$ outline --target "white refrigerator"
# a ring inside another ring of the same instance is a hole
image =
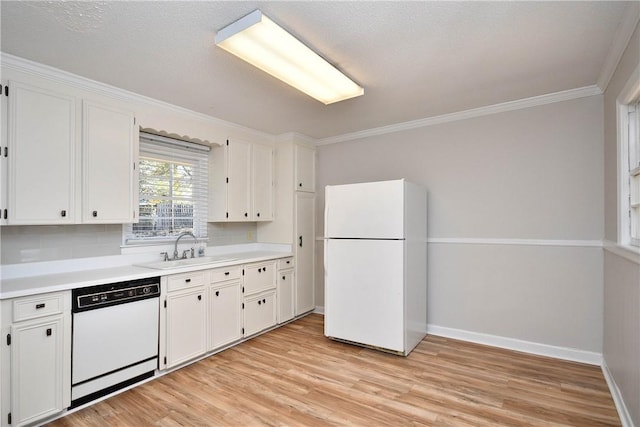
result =
[[[427,314],[427,192],[421,186],[402,180],[325,186],[325,246],[324,260],[325,282],[325,335],[331,338],[407,356],[426,334]]]

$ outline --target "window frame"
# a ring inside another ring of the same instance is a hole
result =
[[[636,253],[640,253],[640,234],[634,238],[632,230],[640,231],[640,208],[635,208],[637,213],[635,220],[632,219],[631,193],[632,189],[631,183],[633,175],[638,176],[640,164],[640,142],[635,138],[639,138],[640,118],[640,65],[634,71],[617,99],[617,138],[618,142],[617,146],[618,196],[618,216],[617,220],[618,244]],[[635,137],[630,138],[630,120],[636,120]],[[632,168],[630,163],[633,158],[638,162],[638,166]],[[632,109],[635,109],[635,118],[630,118]]]
[[[193,197],[194,212],[200,212],[199,219],[194,218],[194,224],[193,231],[200,243],[208,241],[207,231],[208,211],[207,201],[208,193],[208,160],[210,147],[202,145],[144,132],[140,132],[139,162],[146,157],[177,164],[183,164],[188,163],[194,165],[197,169],[197,190]],[[164,245],[175,242],[177,236],[158,236],[137,238],[133,238],[133,228],[135,224],[123,224],[122,248]],[[143,195],[139,190],[137,203],[139,210],[138,221],[143,220],[140,202]],[[142,174],[142,168],[138,166],[138,173]],[[192,153],[199,153],[199,159]],[[140,177],[136,185],[140,186]],[[199,225],[196,227],[195,221],[199,221]],[[178,152],[182,150],[182,155]],[[176,153],[171,156],[171,152]]]

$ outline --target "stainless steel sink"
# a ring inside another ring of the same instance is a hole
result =
[[[167,269],[191,266],[207,264],[219,264],[238,260],[239,258],[235,257],[221,256],[205,256],[205,257],[182,259],[167,261],[159,261],[150,263],[136,264],[137,266],[155,269]]]

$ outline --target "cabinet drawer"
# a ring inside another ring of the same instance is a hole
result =
[[[57,294],[40,295],[36,296],[20,298],[13,301],[13,320],[14,322],[37,318],[50,315],[59,314],[63,312],[64,306],[64,293],[59,293]]]
[[[251,294],[262,291],[276,288],[276,261],[267,262],[252,264],[245,266],[245,270],[244,291],[245,295]]]
[[[275,325],[276,323],[276,294],[274,290],[249,297],[244,299],[244,336],[249,336]]]
[[[283,258],[278,260],[278,270],[283,270],[287,269],[292,268],[295,266],[294,261],[294,257],[286,257],[288,258]]]
[[[242,274],[242,266],[230,266],[232,267],[221,268],[217,268],[210,271],[210,283],[222,282],[223,281],[240,278]]]
[[[196,271],[187,273],[174,275],[168,277],[168,291],[171,291],[188,288],[196,286],[200,286],[205,284],[205,273],[201,271]]]

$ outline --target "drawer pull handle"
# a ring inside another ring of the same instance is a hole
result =
[[[216,291],[215,294],[217,296],[219,296],[219,291]]]
[[[224,275],[227,276],[231,273],[229,272],[225,272]]]
[[[40,304],[36,304],[35,308],[38,309],[46,308],[45,307],[45,303],[38,303]]]
[[[261,305],[262,303],[262,301],[260,300],[258,300],[258,305]]]
[[[201,295],[197,295],[199,296],[197,297],[199,301],[203,298],[202,297]]]
[[[282,276],[282,280],[286,280],[286,276]]]
[[[46,336],[51,336],[52,334],[52,329],[50,328],[49,327],[46,331]]]
[[[263,299],[262,302],[265,303],[266,303],[266,299]]]
[[[93,218],[94,217],[97,217],[98,216],[98,212],[94,210],[92,213]]]
[[[189,278],[187,279],[185,279],[185,281],[186,283],[190,283],[191,281],[191,279]]]
[[[65,211],[67,210],[62,210],[61,212],[61,216],[64,217],[66,217],[67,212]]]
[[[262,270],[260,267],[258,270],[258,273],[261,273],[262,271]]]

